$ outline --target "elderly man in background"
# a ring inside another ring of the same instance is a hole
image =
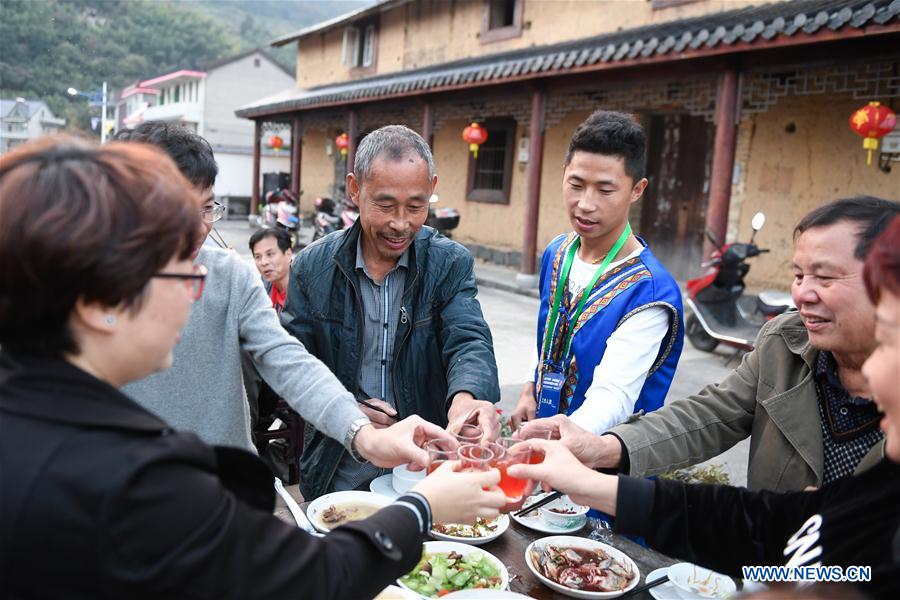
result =
[[[486,437],[496,436],[500,426],[493,404],[499,401],[499,386],[491,335],[478,301],[472,258],[464,247],[424,225],[437,179],[430,147],[418,134],[403,126],[388,126],[369,133],[358,146],[353,172],[347,175],[348,195],[361,211],[357,223],[349,229],[330,234],[299,253],[294,261],[285,313],[290,315],[285,326],[310,352],[325,363],[362,404],[362,409],[373,422],[385,426],[412,414],[455,431],[466,421],[478,421]],[[307,499],[335,490],[363,488],[381,472],[375,465],[353,462],[338,444],[308,426],[301,466],[301,490]]]

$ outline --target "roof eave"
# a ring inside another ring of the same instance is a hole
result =
[[[610,62],[603,62],[572,68],[561,68],[473,82],[447,85],[409,91],[314,103],[302,104],[297,100],[289,100],[264,106],[243,108],[234,111],[238,117],[250,119],[283,114],[287,112],[296,112],[402,98],[436,94],[468,89],[489,87],[588,73],[609,71],[662,64],[669,62],[683,62],[705,58],[713,58],[736,54],[745,54],[771,49],[804,46],[841,40],[849,40],[868,36],[900,33],[900,22],[883,25],[872,25],[862,28],[838,31],[818,32],[813,34],[801,33],[789,37],[780,36],[771,40],[746,42],[741,41],[728,46],[719,46],[711,48],[693,49],[651,57],[641,57]]]

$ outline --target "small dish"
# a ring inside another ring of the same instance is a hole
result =
[[[539,509],[523,516],[518,516],[514,513],[510,513],[510,517],[516,522],[530,529],[544,533],[553,534],[563,534],[572,533],[582,528],[586,524],[586,519],[569,527],[559,527],[546,521],[540,514]],[[551,492],[547,492],[532,496],[524,501],[523,508],[525,508],[547,496]]]
[[[393,487],[392,483],[393,475],[389,473],[376,478],[370,482],[369,487],[371,492],[385,496],[392,499],[396,499],[399,495]]]
[[[392,474],[392,486],[397,494],[404,494],[425,478],[426,474],[424,470],[416,472],[410,471],[406,465],[401,465],[394,468]]]
[[[487,535],[478,537],[470,536],[456,535],[448,533],[442,533],[432,528],[430,535],[437,540],[457,542],[473,545],[482,545],[492,541],[498,538],[508,529],[510,522],[508,515],[501,515],[492,521],[496,522],[496,529]],[[455,525],[449,525],[451,528]]]
[[[574,503],[566,494],[558,499],[538,509],[540,516],[548,523],[557,527],[566,529],[577,526],[579,527],[583,526],[587,518],[587,513],[591,508]]]
[[[667,573],[670,581],[678,590],[681,597],[718,598],[727,598],[736,591],[736,584],[730,577],[691,563],[678,563],[668,567]]]

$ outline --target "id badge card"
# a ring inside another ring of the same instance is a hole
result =
[[[559,411],[561,392],[565,379],[561,373],[547,371],[541,374],[541,391],[536,413],[536,418],[545,418],[555,416]]]

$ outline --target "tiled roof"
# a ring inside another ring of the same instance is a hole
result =
[[[900,0],[794,0],[766,4],[632,29],[573,41],[435,65],[425,68],[307,89],[292,89],[260,100],[235,111],[238,116],[249,117],[332,104],[426,92],[507,80],[535,78],[581,69],[602,68],[603,63],[624,63],[663,61],[673,57],[726,51],[733,45],[735,52],[748,50],[747,45],[765,46],[767,42],[804,35],[814,36],[838,32],[857,33],[867,27],[900,24]]]

